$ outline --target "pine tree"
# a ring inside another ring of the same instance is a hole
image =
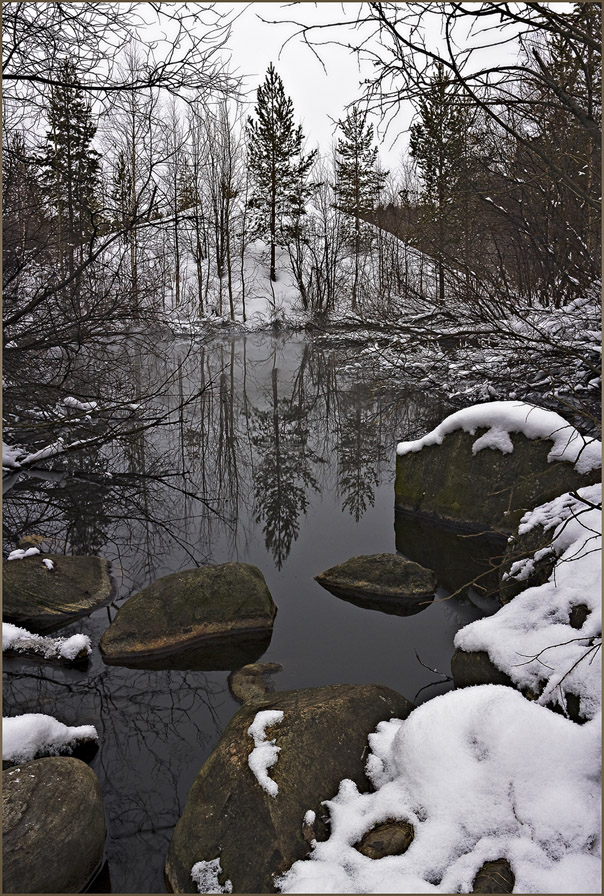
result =
[[[429,209],[436,226],[436,248],[438,271],[438,293],[441,304],[445,302],[445,281],[444,274],[447,226],[457,189],[461,182],[465,161],[468,131],[468,117],[445,71],[443,63],[439,63],[432,79],[429,92],[419,102],[420,120],[411,126],[409,146],[411,154],[416,160],[422,174],[424,185],[424,194],[429,204]]]
[[[247,122],[248,152],[249,169],[253,180],[253,188],[249,204],[256,214],[256,232],[260,235],[266,235],[270,244],[270,278],[273,283],[276,279],[276,246],[287,241],[293,227],[298,226],[310,189],[307,185],[307,178],[316,156],[316,151],[303,155],[302,150],[304,140],[302,127],[294,125],[294,113],[292,99],[286,97],[281,79],[271,62],[264,83],[257,90],[256,119],[250,117]]]
[[[373,125],[366,123],[367,114],[356,105],[339,124],[344,136],[339,138],[336,149],[336,177],[335,192],[338,209],[354,217],[353,243],[355,259],[355,272],[352,293],[352,309],[356,310],[359,273],[359,262],[362,249],[362,219],[374,210],[388,173],[377,168],[378,148],[373,146],[374,134]]]
[[[100,154],[91,146],[97,129],[93,122],[90,104],[85,101],[83,92],[79,84],[74,64],[66,59],[59,69],[57,83],[52,89],[48,114],[49,128],[41,161],[45,191],[56,228],[62,273],[73,274],[78,250],[83,253],[83,246],[98,227],[98,199],[100,172]]]

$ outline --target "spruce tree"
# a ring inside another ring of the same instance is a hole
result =
[[[352,293],[352,309],[356,310],[359,273],[359,262],[362,249],[362,220],[374,210],[388,172],[377,169],[378,148],[373,146],[374,136],[373,125],[366,123],[367,114],[356,105],[339,125],[343,133],[336,146],[336,178],[335,191],[337,207],[354,218],[353,231],[353,248],[355,259],[355,272]]]
[[[247,121],[248,155],[249,169],[253,184],[249,205],[255,213],[255,232],[268,239],[270,246],[270,278],[273,283],[276,279],[276,246],[286,242],[305,211],[305,204],[310,192],[307,182],[308,175],[316,156],[316,151],[303,155],[302,150],[304,140],[302,126],[294,126],[294,113],[292,100],[286,96],[281,79],[271,62],[264,83],[258,88],[255,118],[251,117]]]
[[[438,271],[438,296],[442,305],[445,300],[445,286],[444,273],[447,227],[457,189],[461,182],[464,169],[468,134],[468,117],[445,71],[443,63],[439,63],[430,84],[430,90],[419,102],[420,120],[411,126],[409,146],[411,154],[415,159],[423,177],[425,197],[436,226],[436,248]]]
[[[58,83],[52,87],[48,115],[49,128],[41,161],[43,172],[43,182],[51,216],[55,222],[57,241],[62,272],[73,274],[78,247],[82,248],[98,226],[97,214],[100,171],[100,154],[91,146],[96,130],[90,106],[86,101],[77,77],[75,65],[66,59],[61,65],[58,74]]]

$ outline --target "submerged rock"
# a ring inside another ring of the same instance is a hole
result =
[[[276,689],[271,676],[283,669],[279,663],[266,662],[249,664],[231,673],[228,678],[229,689],[234,699],[241,703],[254,699],[262,697]]]
[[[432,602],[437,584],[436,576],[434,572],[395,554],[382,553],[355,557],[316,576],[316,581],[334,595],[365,608],[375,609],[388,613],[405,616],[421,612]]]
[[[364,771],[369,737],[380,721],[394,717],[405,719],[414,706],[398,693],[384,686],[335,685],[326,687],[283,692],[246,703],[228,724],[217,746],[196,777],[182,815],[174,831],[166,862],[166,883],[173,892],[194,893],[196,889],[191,877],[191,867],[199,861],[210,862],[220,856],[224,880],[231,880],[234,893],[275,893],[273,875],[283,873],[297,860],[308,854],[310,847],[304,835],[305,819],[312,818],[313,835],[319,840],[327,839],[329,831],[323,800],[334,797],[343,778],[350,778],[363,792],[372,789]],[[251,737],[249,730],[261,712],[268,712],[265,746],[276,749],[276,761],[268,769],[275,795],[264,789],[248,761],[258,737]]]
[[[160,579],[127,600],[101,638],[100,647],[105,663],[152,669],[168,668],[217,670],[237,668],[257,660],[265,651],[270,641],[276,608],[261,571],[253,565],[242,563],[227,563],[216,566],[208,566],[172,574]]]
[[[3,563],[3,620],[39,633],[46,633],[62,627],[76,619],[89,614],[95,609],[108,601],[112,593],[107,561],[95,556],[44,555],[43,559],[52,561],[52,569],[46,568],[40,554]]]
[[[104,812],[100,784],[96,775],[85,763],[75,758],[51,757],[26,763],[3,772],[3,850],[3,893],[82,893],[101,866],[106,833]]]

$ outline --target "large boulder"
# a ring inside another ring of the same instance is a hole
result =
[[[3,564],[3,618],[7,621],[37,633],[46,633],[65,626],[75,619],[85,616],[108,601],[112,594],[107,561],[95,556],[44,555],[44,559],[50,559],[54,566],[49,570],[42,562],[42,557],[38,554]]]
[[[398,693],[384,686],[335,685],[326,687],[279,693],[245,704],[227,726],[218,745],[200,771],[192,787],[182,817],[176,825],[168,852],[165,874],[169,891],[187,893],[197,892],[190,873],[194,864],[220,859],[222,871],[221,885],[230,879],[234,893],[275,893],[273,875],[285,872],[294,862],[308,854],[311,836],[321,841],[328,837],[327,814],[321,802],[334,797],[343,778],[352,779],[363,792],[372,789],[364,771],[369,735],[380,721],[394,717],[405,719],[414,706]],[[265,712],[272,725],[266,728],[266,739],[259,747],[274,751],[275,763],[265,762],[271,780],[262,784],[248,761],[258,742],[258,714]],[[254,723],[254,738],[247,732]]]
[[[317,582],[333,594],[363,608],[375,609],[388,613],[404,616],[411,615],[422,611],[432,602],[437,584],[436,576],[433,571],[395,554],[381,554],[356,556],[315,576]]]
[[[601,481],[601,444],[593,439],[585,439],[558,414],[519,402],[507,401],[475,406],[453,414],[421,440],[398,444],[395,501],[397,508],[469,525],[478,529],[514,533],[525,511],[568,491]]]
[[[101,639],[100,647],[105,663],[135,667],[219,670],[238,668],[255,661],[265,652],[270,641],[276,608],[261,571],[253,565],[242,563],[228,563],[216,566],[208,566],[172,574],[161,578],[126,601]]]
[[[69,757],[50,757],[29,762],[3,772],[2,802],[3,806],[3,866],[3,893],[83,893],[102,863],[106,831],[101,789],[97,776],[83,761]]]

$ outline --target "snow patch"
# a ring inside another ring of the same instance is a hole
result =
[[[598,439],[583,437],[576,429],[557,413],[519,401],[495,401],[468,407],[449,416],[431,432],[417,440],[400,442],[397,447],[398,456],[420,451],[423,447],[442,443],[446,435],[460,429],[473,435],[480,428],[487,428],[487,432],[478,438],[472,445],[473,455],[486,447],[510,454],[514,449],[509,433],[520,433],[530,439],[550,439],[554,444],[548,455],[548,462],[563,461],[573,463],[578,473],[585,473],[601,467],[602,444]]]
[[[198,892],[206,894],[213,894],[232,893],[232,884],[230,880],[225,881],[224,886],[220,885],[218,877],[222,872],[220,858],[217,858],[209,861],[201,861],[196,863],[191,870],[191,877],[193,881],[197,886]]]
[[[30,651],[38,653],[47,658],[60,658],[72,661],[84,652],[88,656],[91,652],[91,642],[88,636],[81,634],[77,634],[67,638],[53,638],[32,633],[25,629],[3,621],[2,626],[2,651],[10,650],[19,651]]]
[[[279,723],[283,718],[283,711],[275,710],[266,710],[257,713],[253,722],[248,729],[248,735],[253,737],[255,746],[248,758],[248,764],[262,788],[273,797],[277,797],[278,787],[276,782],[269,777],[268,769],[275,765],[281,748],[275,745],[275,739],[266,741],[266,728]]]
[[[8,561],[19,560],[35,555],[40,554],[39,548],[33,547],[26,549],[17,549],[10,552],[7,558]]]
[[[276,883],[282,893],[450,893],[471,891],[475,875],[485,861],[506,857],[515,872],[515,893],[601,892],[599,784],[601,727],[599,718],[580,726],[526,699],[510,687],[483,685],[444,694],[418,707],[405,719],[380,723],[370,739],[371,755],[366,769],[376,791],[362,794],[351,780],[342,781],[337,796],[325,802],[331,814],[331,833],[327,841],[316,843],[309,859],[297,861]],[[406,853],[376,861],[361,855],[355,847],[363,835],[386,818],[406,819],[414,825],[415,837]]]
[[[25,762],[33,759],[40,753],[54,755],[71,752],[74,746],[81,741],[98,740],[98,735],[94,726],[88,725],[73,727],[67,726],[51,716],[36,713],[3,718],[2,759],[15,762]]]

